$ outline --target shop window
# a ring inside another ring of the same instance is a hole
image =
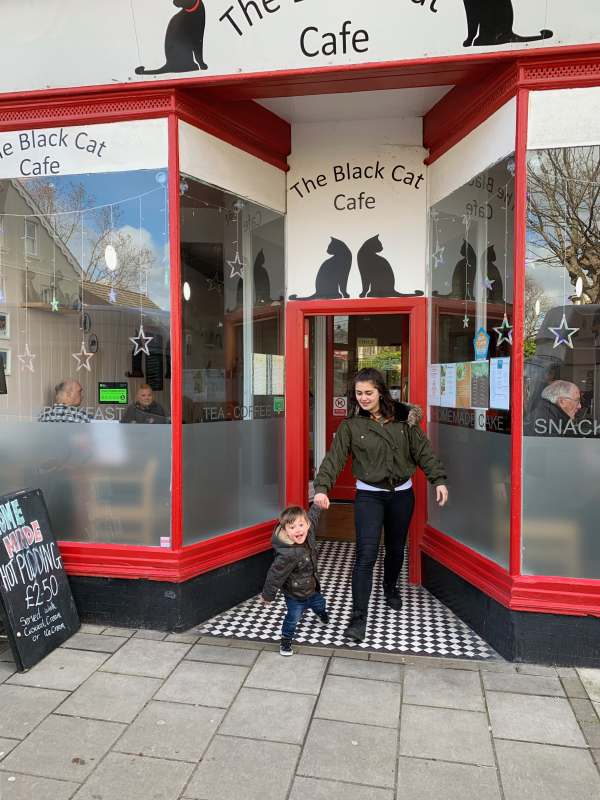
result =
[[[526,271],[525,275],[523,505],[523,573],[580,578],[600,578],[600,543],[597,533],[597,478],[600,468],[600,210],[600,145],[530,151],[528,158],[528,221]]]
[[[0,229],[5,242],[10,242],[10,259],[0,258],[0,355],[5,367],[7,393],[0,396],[0,424],[3,456],[0,468],[0,495],[27,487],[42,488],[58,539],[157,546],[170,542],[170,383],[165,377],[165,355],[169,346],[169,293],[167,172],[150,169],[0,181]],[[132,374],[132,354],[137,348],[140,370]]]
[[[429,369],[430,434],[437,450],[447,467],[451,489],[451,503],[441,511],[433,501],[429,503],[431,525],[505,567],[509,559],[510,478],[511,457],[510,416],[510,367],[512,351],[514,196],[514,159],[509,157],[488,168],[432,207],[430,211],[430,282],[432,294],[431,311],[431,363]]]
[[[270,520],[278,514],[284,495],[284,303],[284,220],[281,214],[186,176],[182,182],[181,215],[181,241],[183,316],[183,379],[184,537],[187,544]]]

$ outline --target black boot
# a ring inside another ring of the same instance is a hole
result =
[[[366,613],[359,611],[354,611],[349,625],[344,632],[344,637],[352,640],[356,642],[361,642],[364,640],[366,632],[367,617]]]
[[[400,611],[403,605],[400,593],[396,585],[388,584],[384,583],[383,587],[385,600],[388,607],[396,611]]]

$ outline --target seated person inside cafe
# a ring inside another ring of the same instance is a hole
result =
[[[69,378],[60,382],[55,388],[55,393],[54,404],[50,407],[43,408],[40,414],[38,420],[44,422],[88,423],[92,420],[87,413],[80,408],[83,396],[83,387],[77,380]]]
[[[134,404],[128,407],[121,421],[125,423],[153,424],[166,422],[165,413],[161,405],[154,401],[152,388],[147,384],[142,384],[137,390]]]

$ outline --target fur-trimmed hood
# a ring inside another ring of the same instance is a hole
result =
[[[394,417],[396,422],[407,422],[410,426],[415,426],[419,424],[423,417],[423,413],[422,409],[419,405],[403,403],[398,401],[394,401]],[[358,416],[370,417],[370,413],[359,407]]]

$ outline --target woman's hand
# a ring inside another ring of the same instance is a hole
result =
[[[323,493],[317,493],[314,497],[313,502],[320,508],[324,510],[328,509],[330,505],[329,499],[327,495]]]
[[[438,485],[436,488],[436,500],[439,506],[442,507],[447,503],[448,499],[448,488],[444,485]]]

